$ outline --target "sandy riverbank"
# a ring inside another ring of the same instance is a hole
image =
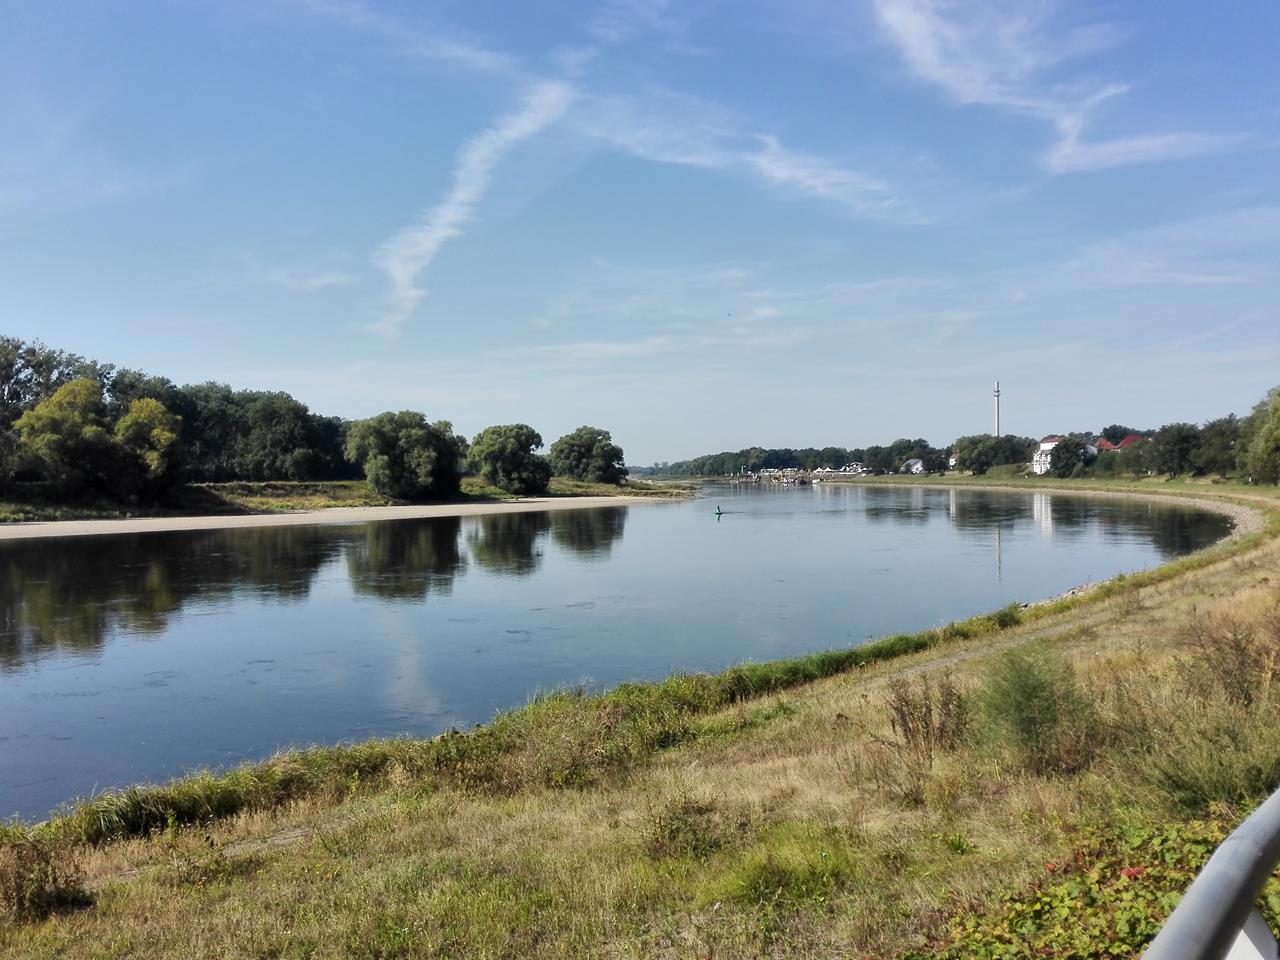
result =
[[[579,497],[531,498],[512,501],[373,507],[336,507],[320,510],[283,513],[177,517],[147,517],[123,519],[30,522],[0,525],[0,540],[11,540],[101,535],[326,524],[345,524],[384,520],[477,516],[490,514],[553,511],[664,502],[651,497],[613,496],[585,496]]]

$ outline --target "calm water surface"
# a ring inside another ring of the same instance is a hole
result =
[[[1151,565],[1209,544],[1229,531],[1229,520],[1185,508],[1051,495],[825,485],[811,488],[726,487],[692,502],[454,519],[61,539],[0,544],[0,814],[39,818],[64,801],[93,791],[269,755],[280,747],[400,734],[428,735],[481,721],[543,689],[583,681],[592,687],[851,645],[885,633],[915,630]]]

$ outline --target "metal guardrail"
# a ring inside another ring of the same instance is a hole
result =
[[[1221,844],[1189,888],[1143,956],[1145,960],[1274,960],[1280,957],[1280,946],[1254,905],[1265,883],[1280,861],[1280,789],[1274,793]]]

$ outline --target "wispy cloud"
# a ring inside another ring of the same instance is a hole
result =
[[[884,179],[859,172],[842,163],[785,146],[776,135],[760,131],[723,105],[669,90],[651,89],[630,95],[578,93],[575,111],[576,130],[587,138],[642,159],[746,175],[765,186],[826,201],[854,214],[918,222],[922,219],[908,209]],[[567,82],[538,78],[520,68],[512,58],[481,45],[416,28],[379,12],[359,0],[287,0],[302,9],[387,38],[405,52],[478,72],[503,76],[528,86]],[[669,0],[606,0],[586,26],[595,43],[589,46],[560,48],[553,56],[565,77],[580,78],[607,48],[638,32],[654,31],[679,39],[699,12],[673,12]]]
[[[587,23],[588,33],[601,42],[614,43],[624,40],[639,30],[646,28],[658,28],[666,24],[665,14],[671,5],[669,0],[605,0]]]
[[[1252,283],[1277,274],[1270,252],[1280,240],[1280,207],[1261,206],[1162,225],[1091,244],[1061,266],[1055,279],[1080,287],[1113,288],[1151,285],[1172,286],[1214,286]]]
[[[355,275],[342,271],[332,271],[312,270],[304,268],[274,268],[261,271],[257,278],[263,283],[299,293],[309,293],[349,285],[355,282]]]
[[[855,215],[913,221],[921,219],[898,198],[888,182],[826,158],[788,148],[774,135],[754,130],[746,120],[720,104],[661,88],[633,95],[600,95],[583,97],[575,118],[579,130],[588,137],[630,155],[657,162],[744,175],[768,187],[825,201]]]
[[[784,148],[775,137],[762,135],[757,138],[761,145],[759,150],[742,155],[741,161],[764,180],[777,186],[796,190],[806,195],[834,202],[857,214],[886,213],[901,206],[885,181],[864,175],[821,158]]]
[[[519,73],[516,62],[509,56],[468,40],[448,35],[438,28],[421,29],[410,26],[400,20],[385,15],[359,0],[286,0],[294,7],[314,16],[326,18],[363,31],[380,35],[408,54],[460,67],[473,72],[509,76]]]
[[[883,31],[915,76],[962,104],[991,106],[1043,120],[1054,127],[1057,139],[1041,157],[1041,165],[1052,174],[1079,172],[1204,155],[1236,148],[1249,141],[1244,135],[1183,132],[1140,134],[1090,141],[1084,137],[1087,124],[1099,105],[1128,91],[1125,84],[1086,82],[1068,84],[1048,82],[1046,74],[1072,60],[1113,45],[1121,36],[1111,24],[1094,24],[1051,33],[1052,4],[1022,0],[1010,3],[944,2],[940,0],[872,0]]]
[[[531,89],[517,109],[465,144],[457,158],[451,187],[443,200],[418,223],[399,232],[384,243],[374,255],[373,264],[386,274],[391,284],[383,313],[374,328],[385,334],[396,334],[427,293],[417,283],[419,274],[430,265],[443,245],[458,234],[473,215],[474,207],[486,191],[493,170],[508,151],[521,141],[539,132],[563,116],[573,96],[572,89],[564,83],[544,82]]]
[[[540,356],[573,364],[591,363],[649,356],[668,352],[674,348],[673,338],[664,335],[633,340],[621,341],[611,341],[595,340],[546,345],[534,348],[531,352]]]

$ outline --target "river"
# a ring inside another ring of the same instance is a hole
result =
[[[0,544],[0,816],[43,817],[60,804],[90,792],[268,756],[282,747],[396,735],[430,735],[483,721],[539,691],[579,682],[592,688],[856,644],[886,633],[916,630],[1157,564],[1212,543],[1231,529],[1222,516],[1180,506],[1052,494],[830,484],[804,488],[712,487],[698,500],[480,517],[18,541]]]

